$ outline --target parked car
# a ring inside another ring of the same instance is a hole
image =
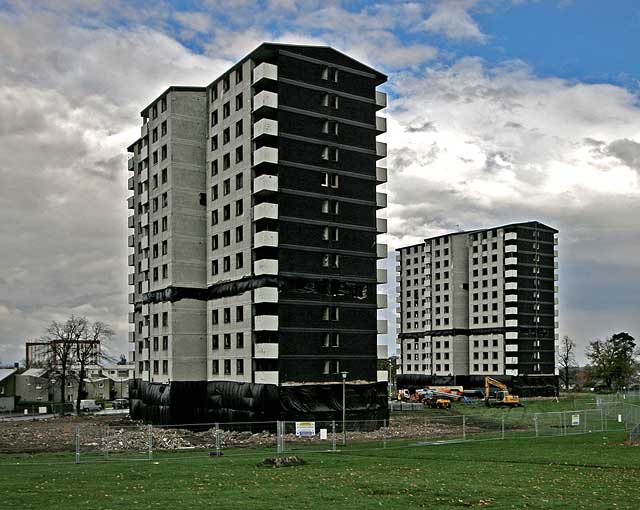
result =
[[[80,411],[83,412],[94,412],[101,411],[103,407],[99,404],[97,404],[95,400],[81,400],[80,405]]]
[[[128,399],[124,399],[123,398],[119,399],[114,399],[112,402],[112,408],[115,409],[128,409],[129,407],[129,403]]]

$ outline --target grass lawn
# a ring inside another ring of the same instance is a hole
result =
[[[63,460],[70,461],[70,456],[44,454],[29,458],[0,456],[3,473],[0,482],[3,509],[89,508],[94,509],[198,508],[235,509],[388,509],[485,507],[492,508],[586,508],[591,509],[640,508],[640,491],[636,488],[640,474],[640,448],[623,445],[622,433],[599,433],[568,437],[477,442],[407,448],[353,449],[337,453],[305,453],[305,466],[274,469],[256,466],[268,454],[257,451],[255,456],[226,456],[221,458],[193,457],[166,454],[157,462],[125,462],[82,464],[55,464]]]

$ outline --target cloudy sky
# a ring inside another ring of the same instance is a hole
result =
[[[640,59],[640,4],[634,0],[436,0],[375,2],[324,0],[207,0],[142,2],[110,0],[0,1],[0,362],[23,359],[23,341],[38,336],[49,322],[75,313],[110,322],[118,332],[114,351],[127,351],[126,147],[139,135],[139,110],[170,85],[206,85],[239,58],[264,41],[331,45],[387,73],[389,168],[389,247],[393,248],[451,230],[476,228],[535,218],[560,229],[560,333],[574,337],[580,345],[623,329],[640,337]]]

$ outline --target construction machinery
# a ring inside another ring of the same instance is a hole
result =
[[[451,401],[447,398],[439,398],[435,396],[431,396],[424,399],[424,402],[426,406],[432,409],[451,409]]]
[[[485,377],[485,405],[489,407],[521,407],[522,405],[518,396],[510,394],[506,385],[495,379],[489,377]],[[495,398],[490,398],[490,390],[491,386],[498,388],[500,391],[495,392]]]

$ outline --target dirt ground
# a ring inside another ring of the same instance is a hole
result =
[[[48,419],[29,421],[0,421],[0,453],[70,452],[75,451],[77,430],[81,450],[108,452],[143,450],[148,448],[151,434],[154,449],[215,448],[216,442],[215,428],[196,430],[178,427],[151,427],[131,420],[127,417],[103,416],[63,416]],[[444,420],[407,417],[399,416],[390,420],[388,427],[377,428],[370,426],[368,431],[347,431],[348,441],[377,441],[399,439],[431,440],[448,438],[462,435],[461,420]],[[275,430],[260,430],[266,427],[246,425],[246,430],[220,430],[217,437],[222,447],[276,446]],[[318,441],[318,436],[310,438],[299,438],[293,432],[293,424],[289,425],[285,439],[286,443],[310,443]],[[467,434],[482,431],[477,427],[466,427]],[[331,441],[331,429],[328,425],[328,440]]]

